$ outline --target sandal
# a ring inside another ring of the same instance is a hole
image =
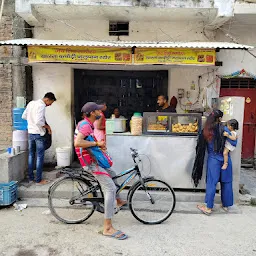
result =
[[[229,211],[228,207],[224,207],[222,204],[221,207],[222,208],[224,212],[228,213]]]
[[[212,212],[213,211],[207,211],[206,206],[202,205],[197,205],[197,208],[203,213],[208,216],[210,216]]]
[[[103,233],[103,235],[108,237],[117,239],[118,240],[124,240],[128,238],[128,236],[121,231],[119,229],[118,231],[114,233],[111,235],[104,235]]]
[[[48,180],[41,180],[40,182],[36,182],[36,185],[39,186],[47,185],[49,182]]]

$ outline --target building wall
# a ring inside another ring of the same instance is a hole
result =
[[[55,162],[55,149],[58,147],[71,146],[73,136],[72,115],[71,111],[72,97],[72,87],[73,73],[71,67],[67,66],[57,65],[50,65],[44,64],[44,65],[33,66],[34,95],[34,99],[38,99],[42,98],[46,92],[53,92],[58,100],[54,104],[46,109],[46,119],[48,123],[51,127],[53,132],[52,139],[52,147],[46,151],[46,162]]]
[[[0,46],[0,149],[3,149],[9,145],[11,145],[12,127],[12,69],[12,64],[10,64],[8,58],[12,57],[12,46]],[[0,28],[0,40],[7,40],[12,38],[12,34],[13,22],[12,17],[3,16]]]
[[[256,58],[249,54],[248,52],[240,50],[226,50],[221,52],[219,55],[219,60],[223,62],[223,66],[219,70],[220,75],[226,75],[242,69],[244,69],[249,72],[256,74]],[[255,25],[251,25],[241,24],[237,21],[235,21],[229,26],[225,26],[217,32],[216,37],[216,41],[232,41],[227,34],[231,36],[237,42],[242,44],[246,44],[250,45],[255,46],[256,38],[255,29]],[[256,55],[256,49],[249,51],[255,55]]]
[[[206,41],[207,39],[203,32],[204,23],[195,21],[187,22],[182,21],[176,22],[160,22],[154,21],[150,22],[134,21],[130,21],[129,26],[129,36],[121,36],[119,40],[132,41],[198,41]],[[77,20],[65,21],[61,20],[57,21],[46,22],[44,27],[36,27],[34,31],[34,37],[38,39],[59,39],[82,40],[117,41],[117,36],[109,36],[109,20]]]
[[[173,95],[178,98],[178,89],[185,89],[185,96],[180,102],[177,107],[177,112],[181,113],[188,109],[198,109],[203,107],[201,103],[204,96],[207,96],[207,91],[206,93],[205,88],[211,89],[216,87],[216,68],[212,67],[211,68],[203,67],[185,67],[177,66],[179,67],[174,67],[170,69],[169,74],[169,94],[170,99]],[[218,97],[213,89],[212,92],[212,98]],[[196,89],[190,89],[193,84]],[[189,92],[189,99],[187,96],[187,92]],[[210,104],[210,100],[208,100],[208,104]],[[198,94],[200,89],[200,95]]]
[[[25,88],[25,68],[20,61],[21,61],[21,57],[25,57],[25,52],[18,46],[0,46],[0,150],[12,145],[12,109],[15,105],[16,96],[25,96],[26,93]],[[30,35],[25,31],[30,31],[24,29],[26,25],[23,19],[15,14],[14,4],[15,0],[9,0],[5,2],[3,13],[0,25],[0,40],[7,40],[17,38],[22,38]]]

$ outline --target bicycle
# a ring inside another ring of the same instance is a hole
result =
[[[100,185],[96,178],[90,172],[83,169],[76,171],[65,167],[62,171],[65,175],[52,184],[48,191],[48,204],[52,215],[60,221],[69,224],[77,224],[83,222],[91,217],[95,210],[104,213],[104,196]],[[131,148],[131,154],[134,163],[134,167],[124,171],[114,177],[113,180],[118,188],[116,194],[118,194],[136,177],[140,178],[128,189],[127,201],[132,215],[139,221],[145,224],[159,224],[168,219],[174,211],[176,200],[174,190],[166,182],[151,177],[143,178],[140,171],[139,164],[142,161],[137,150]],[[123,182],[120,186],[115,183],[117,179],[129,174],[130,174]],[[66,187],[70,184],[71,188]]]

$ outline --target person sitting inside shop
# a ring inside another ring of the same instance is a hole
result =
[[[176,109],[170,106],[169,107],[168,100],[168,96],[164,95],[159,95],[158,98],[157,103],[159,107],[160,108],[156,111],[159,112],[167,112],[176,113]]]
[[[112,119],[118,119],[116,118],[125,119],[125,117],[120,114],[120,111],[118,107],[116,107],[115,109],[114,107],[113,116],[112,114]]]

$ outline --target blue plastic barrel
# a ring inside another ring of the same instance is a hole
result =
[[[27,121],[22,119],[22,115],[25,109],[26,108],[14,108],[13,111],[13,128],[17,130],[27,130]]]

